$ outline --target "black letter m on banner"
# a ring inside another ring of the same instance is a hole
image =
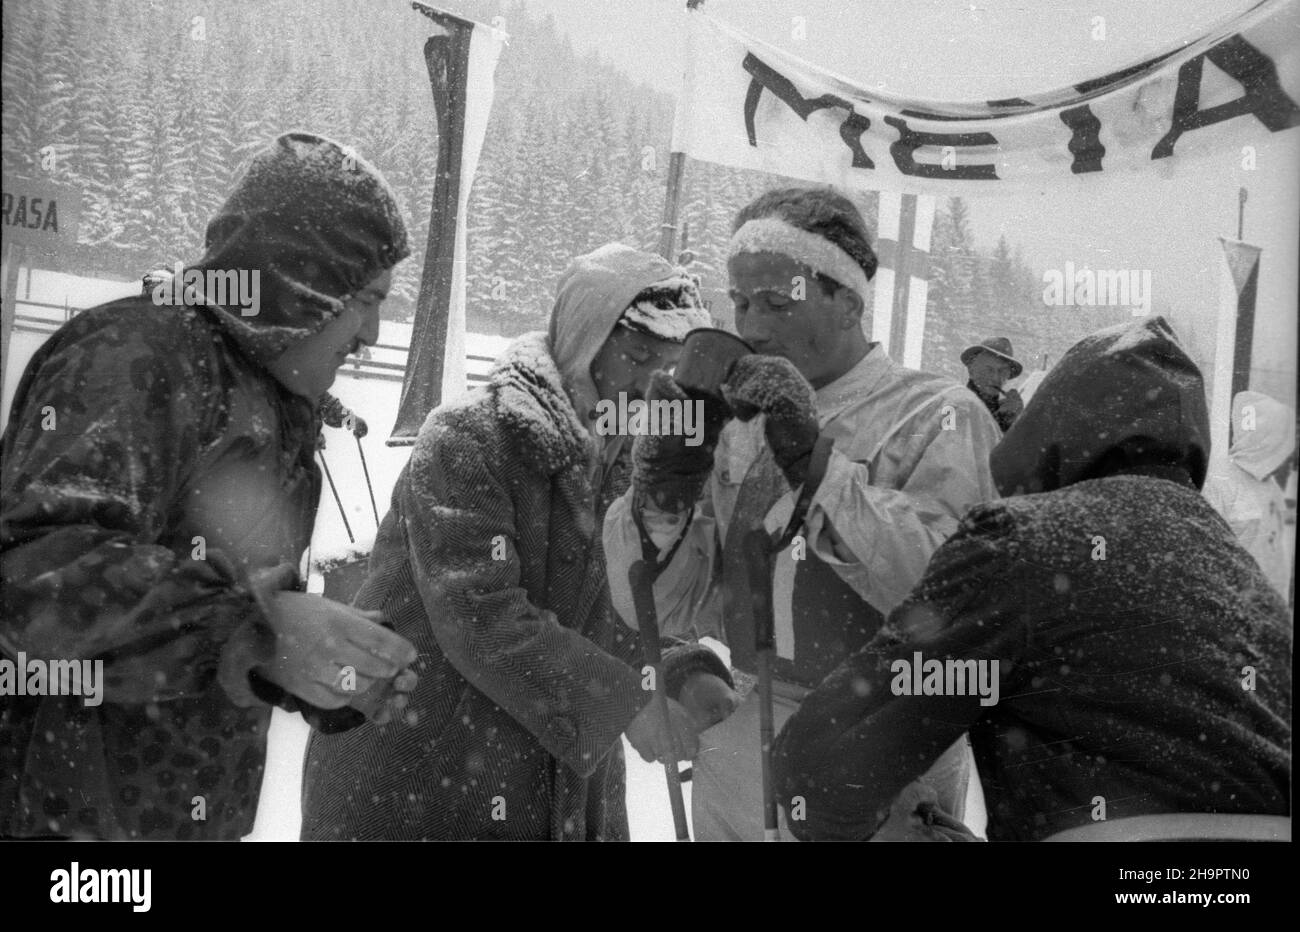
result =
[[[744,115],[749,144],[754,147],[758,146],[755,123],[755,117],[762,90],[767,89],[806,122],[810,114],[818,110],[836,107],[844,108],[848,114],[840,127],[839,134],[852,153],[852,167],[874,169],[874,163],[864,151],[860,137],[870,126],[870,120],[854,111],[850,102],[832,94],[825,94],[813,99],[805,98],[790,80],[760,60],[751,53],[747,53],[743,63],[743,69],[751,75],[751,81],[744,105]]]

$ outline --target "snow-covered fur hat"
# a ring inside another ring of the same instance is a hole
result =
[[[619,319],[619,325],[627,329],[681,344],[691,330],[711,326],[711,320],[701,301],[698,280],[680,271],[670,278],[656,283],[641,291]]]

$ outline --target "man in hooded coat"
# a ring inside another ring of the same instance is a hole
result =
[[[894,797],[964,731],[969,730],[988,806],[989,840],[1038,840],[1077,826],[1159,813],[1288,814],[1290,790],[1291,631],[1283,601],[1200,493],[1209,451],[1209,425],[1201,376],[1162,317],[1093,334],[1068,351],[992,455],[993,477],[1005,499],[971,508],[957,532],[936,551],[921,581],[874,641],[834,671],[791,718],[775,743],[778,791],[807,799],[807,819],[791,827],[802,838],[863,839],[877,832]],[[983,662],[997,679],[997,691],[916,695],[902,673],[920,652],[923,659]]]
[[[731,682],[728,670],[706,647],[681,647],[667,656],[666,688],[677,732],[660,733],[632,626],[618,623],[611,610],[600,533],[605,508],[628,486],[630,436],[597,436],[599,402],[642,397],[652,371],[673,364],[688,330],[709,324],[693,282],[660,257],[612,243],[576,260],[561,278],[548,332],[520,336],[497,362],[486,385],[439,407],[425,420],[380,529],[357,605],[377,609],[420,649],[419,682],[405,718],[336,735],[312,733],[303,774],[303,839],[433,839],[626,840],[622,733],[646,757],[689,757],[687,710],[673,701],[694,672]],[[630,331],[647,334],[649,341],[623,343]]]
[[[71,695],[29,678],[22,696],[7,682],[0,708],[0,836],[237,840],[251,830],[257,808],[272,704],[302,713],[322,727],[345,728],[366,720],[361,711],[415,658],[412,646],[364,613],[297,590],[299,561],[310,540],[321,485],[314,457],[320,424],[315,405],[350,349],[377,340],[378,314],[394,265],[408,254],[406,233],[391,189],[373,166],[328,138],[291,132],[258,154],[208,229],[205,256],[183,274],[184,288],[127,298],[87,310],[50,336],[24,370],[4,437],[0,521],[0,651],[5,669],[71,661],[102,670],[98,696]]]

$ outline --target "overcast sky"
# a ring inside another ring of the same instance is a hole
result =
[[[742,30],[873,89],[939,100],[976,100],[1033,94],[1101,75],[1200,36],[1212,26],[1253,5],[1254,0],[927,0],[707,0],[705,8]],[[1294,399],[1297,277],[1300,131],[1294,130],[1261,141],[1256,171],[1242,169],[1240,152],[1227,152],[1167,181],[1144,174],[1115,175],[1086,192],[1045,189],[1032,196],[971,199],[977,239],[987,247],[1004,231],[1038,267],[1062,268],[1067,261],[1096,268],[1152,269],[1155,306],[1173,308],[1177,324],[1200,356],[1213,344],[1213,310],[1218,300],[1218,235],[1235,236],[1238,188],[1249,188],[1244,238],[1263,246],[1259,302],[1262,324],[1257,338],[1256,365],[1275,371],[1264,390]],[[531,6],[550,13],[580,51],[595,50],[635,78],[675,94],[682,68],[684,3],[679,0],[527,0]],[[1105,39],[1093,39],[1096,16],[1105,18]],[[803,17],[804,38],[797,38],[794,17]]]

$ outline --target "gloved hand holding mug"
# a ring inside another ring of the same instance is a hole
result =
[[[719,401],[692,398],[663,370],[653,373],[645,395],[648,404],[658,401],[680,401],[682,405],[701,405],[703,412],[703,429],[692,438],[682,428],[665,435],[642,434],[635,438],[632,454],[633,467],[632,481],[636,494],[663,511],[680,513],[693,507],[700,495],[713,467],[715,449],[723,427],[731,415]]]

